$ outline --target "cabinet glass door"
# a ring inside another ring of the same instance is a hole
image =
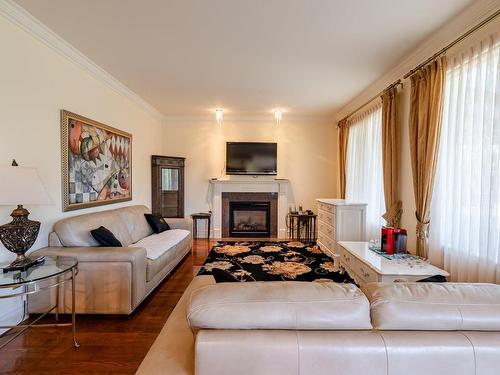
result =
[[[179,169],[175,168],[161,168],[161,209],[163,217],[179,217]]]

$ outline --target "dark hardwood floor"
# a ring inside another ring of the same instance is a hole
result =
[[[81,315],[77,316],[77,337],[81,345],[77,350],[72,346],[71,327],[32,328],[0,350],[0,374],[134,374],[155,339],[186,288],[198,271],[214,242],[198,238],[194,243],[193,250],[169,277],[156,288],[131,316]],[[70,321],[70,316],[61,316],[62,321]],[[7,337],[0,337],[1,344]]]

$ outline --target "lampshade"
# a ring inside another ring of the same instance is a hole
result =
[[[20,204],[25,205],[42,205],[52,203],[35,168],[16,166],[0,166],[0,205],[16,205]]]

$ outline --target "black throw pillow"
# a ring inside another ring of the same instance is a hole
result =
[[[435,275],[430,277],[416,281],[419,282],[427,282],[442,283],[447,282],[447,280],[445,276],[439,275]]]
[[[216,283],[231,282],[239,282],[239,280],[233,275],[229,272],[225,270],[217,268],[213,268],[211,272],[215,279]]]
[[[170,229],[170,227],[163,217],[159,215],[149,214],[144,214],[145,217],[148,223],[151,227],[154,233],[160,233]]]
[[[93,237],[101,246],[106,247],[122,247],[122,245],[120,241],[116,238],[112,232],[103,226],[101,226],[97,229],[94,229],[90,231],[90,232]]]

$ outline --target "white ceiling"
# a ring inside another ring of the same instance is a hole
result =
[[[263,115],[278,106],[293,114],[321,116],[329,115],[392,67],[435,30],[474,1],[472,0],[213,0],[16,0],[16,2],[92,60],[164,114],[168,116],[196,116],[205,114],[217,107],[223,107],[227,112],[245,115]]]

